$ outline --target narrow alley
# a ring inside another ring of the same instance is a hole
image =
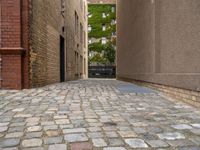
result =
[[[4,90],[0,91],[0,96],[3,98],[0,105],[0,146],[6,150],[19,150],[64,150],[68,149],[75,150],[81,150],[85,149],[89,150],[96,149],[113,150],[146,149],[166,149],[170,150],[174,149],[187,150],[199,150],[200,142],[200,110],[178,101],[170,101],[162,96],[159,92],[129,83],[115,80],[92,79],[86,80],[71,81],[66,83],[60,83],[46,86],[41,88],[18,91],[8,91]]]
[[[200,13],[200,0],[0,0],[0,150],[200,150]]]

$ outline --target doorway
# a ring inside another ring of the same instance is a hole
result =
[[[61,35],[60,37],[60,82],[64,82],[65,80],[65,40]]]

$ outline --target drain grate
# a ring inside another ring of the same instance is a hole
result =
[[[140,94],[147,93],[154,93],[156,92],[148,88],[139,86],[133,84],[129,85],[131,84],[124,85],[126,84],[122,85],[118,85],[117,88],[120,92],[125,93],[142,93]]]

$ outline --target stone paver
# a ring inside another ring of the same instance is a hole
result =
[[[93,145],[96,147],[103,147],[107,146],[107,143],[103,140],[105,139],[92,139]]]
[[[85,128],[76,128],[72,129],[64,129],[63,132],[64,134],[75,133],[80,133],[87,132]]]
[[[63,138],[61,137],[49,137],[44,139],[44,143],[48,145],[53,144],[57,144],[62,143]]]
[[[50,145],[48,149],[49,150],[67,150],[67,145],[65,144],[56,144],[54,145]]]
[[[42,140],[40,139],[34,138],[36,139],[30,139],[22,141],[22,146],[25,147],[38,147],[42,145]]]
[[[192,127],[186,124],[180,124],[178,125],[172,125],[173,128],[180,130],[192,129]]]
[[[200,124],[191,124],[192,126],[196,128],[200,128]]]
[[[22,132],[12,132],[14,133],[10,133],[6,134],[5,138],[13,138],[22,137],[24,133]]]
[[[70,146],[71,150],[92,150],[92,146],[93,147],[91,143],[87,142],[83,142],[81,143],[72,143]]]
[[[0,142],[0,147],[4,148],[5,146],[5,148],[8,147],[14,147],[20,144],[20,139],[5,139]]]
[[[80,134],[66,134],[64,137],[65,141],[70,142],[81,142],[88,141],[88,137],[84,134],[82,133]]]
[[[150,149],[167,150],[175,149],[182,150],[196,150],[200,149],[200,110],[178,101],[170,101],[160,95],[160,94],[147,89],[143,90],[142,87],[138,87],[129,83],[113,80],[95,79],[89,80],[81,80],[55,84],[36,89],[17,91],[4,90],[0,91],[0,149],[6,150],[15,150],[19,149],[28,150],[80,150],[85,148],[89,150],[95,149],[102,150],[113,150]]]
[[[155,148],[159,148],[164,147],[162,148],[167,147],[170,146],[165,142],[161,140],[150,140],[146,142],[150,145],[150,146]]]
[[[164,133],[158,134],[158,136],[160,139],[173,140],[181,139],[185,139],[185,137],[182,133],[174,132],[172,133]]]
[[[121,147],[108,147],[106,148],[102,149],[104,150],[127,150],[125,148]]]
[[[27,128],[27,132],[32,132],[41,131],[42,129],[42,127],[40,126],[32,126]]]
[[[4,132],[7,131],[8,127],[6,126],[2,126],[4,127],[0,127],[0,132]]]
[[[139,139],[134,138],[132,139],[125,139],[125,142],[132,148],[146,148],[149,146],[143,141],[145,140]]]

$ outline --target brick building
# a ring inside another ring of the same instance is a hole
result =
[[[75,1],[73,0],[18,0],[0,0],[0,24],[1,22],[0,31],[0,82],[0,88],[18,89],[36,87],[58,82],[80,78],[87,78],[87,45],[85,44],[87,40],[87,4],[86,0]]]

